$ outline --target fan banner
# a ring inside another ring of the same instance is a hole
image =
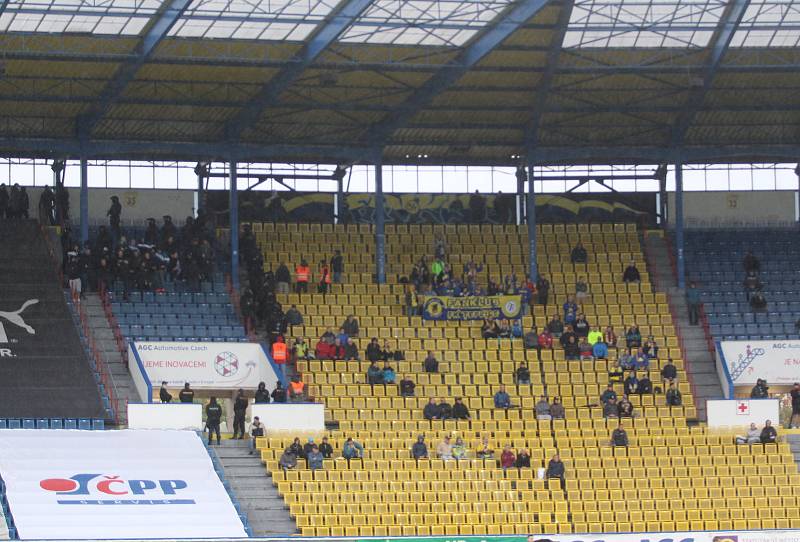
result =
[[[457,321],[491,319],[516,319],[522,317],[522,297],[518,295],[502,295],[500,296],[473,296],[461,297],[439,296],[427,296],[423,298],[423,318],[427,320],[446,320]]]
[[[159,387],[164,380],[169,388],[182,388],[187,381],[194,390],[216,390],[257,389],[259,382],[265,382],[269,390],[273,389],[279,377],[271,359],[262,345],[256,343],[191,342],[130,342],[130,359],[136,360],[131,365],[133,380],[144,402],[152,402],[152,387]]]
[[[0,475],[5,483],[7,499],[20,539],[126,539],[211,537],[220,538],[247,537],[244,526],[215,470],[199,436],[193,431],[135,430],[106,431],[46,430],[15,430],[0,430]]]

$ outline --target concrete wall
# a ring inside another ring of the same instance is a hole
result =
[[[684,192],[684,210],[685,226],[697,228],[762,226],[777,225],[787,225],[795,221],[795,191],[757,191],[753,192]],[[668,207],[669,225],[675,225],[675,195],[671,192],[668,196]]]
[[[193,216],[195,204],[195,192],[188,190],[119,189],[111,189],[91,188],[89,192],[89,216],[90,224],[108,224],[107,212],[111,204],[110,197],[114,195],[118,196],[122,205],[122,218],[123,224],[140,224],[150,217],[156,218],[160,224],[162,215],[170,215],[176,223],[182,223],[187,216]],[[76,188],[69,188],[70,200],[70,215],[73,226],[80,223],[80,191]],[[38,203],[40,195],[43,189],[38,187],[26,187],[30,201],[30,214],[32,218],[38,216]]]

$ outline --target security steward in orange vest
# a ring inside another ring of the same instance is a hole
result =
[[[289,384],[289,394],[290,402],[305,402],[305,383],[301,381],[300,376],[295,376]]]
[[[279,336],[276,341],[272,346],[272,357],[274,361],[281,369],[281,370],[285,376],[285,366],[287,362],[288,356],[288,350],[286,345],[282,336]]]
[[[300,264],[296,267],[295,271],[296,275],[296,293],[308,293],[308,284],[310,280],[311,276],[311,272],[310,268],[305,260],[303,259]]]

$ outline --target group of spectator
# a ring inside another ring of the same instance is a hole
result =
[[[295,469],[298,465],[298,459],[305,459],[308,469],[315,470],[324,469],[324,460],[333,458],[334,450],[326,435],[318,445],[313,438],[308,438],[306,444],[301,444],[299,437],[294,438],[292,444],[285,449],[279,460],[279,466],[285,470]],[[363,458],[364,454],[364,449],[362,445],[349,436],[342,447],[341,457],[347,460]]]
[[[129,239],[119,233],[119,222],[112,220],[111,229],[101,225],[93,242],[88,242],[82,246],[72,241],[70,228],[63,229],[61,241],[64,254],[64,271],[73,295],[77,297],[88,291],[102,291],[116,281],[122,284],[124,299],[133,289],[163,292],[167,283],[183,282],[189,290],[199,291],[201,282],[211,280],[214,266],[215,252],[212,244],[213,236],[207,230],[201,214],[197,219],[188,217],[184,226],[179,230],[167,215],[160,230],[156,225],[155,219],[148,219],[148,226],[141,240]]]
[[[749,428],[745,435],[740,435],[735,437],[736,444],[767,444],[777,442],[777,431],[772,425],[771,420],[766,420],[763,429],[759,429],[755,423],[751,423]]]
[[[461,420],[471,420],[469,410],[461,397],[456,397],[454,405],[450,405],[444,398],[439,401],[432,397],[423,409],[423,417],[427,420],[431,421],[452,419]]]
[[[8,189],[4,182],[0,186],[0,219],[7,218],[11,219],[20,218],[29,218],[29,198],[25,187],[15,183]]]

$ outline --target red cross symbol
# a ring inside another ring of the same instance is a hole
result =
[[[742,415],[750,414],[749,413],[749,404],[746,402],[739,402],[737,406],[737,410],[738,410],[737,414]]]

